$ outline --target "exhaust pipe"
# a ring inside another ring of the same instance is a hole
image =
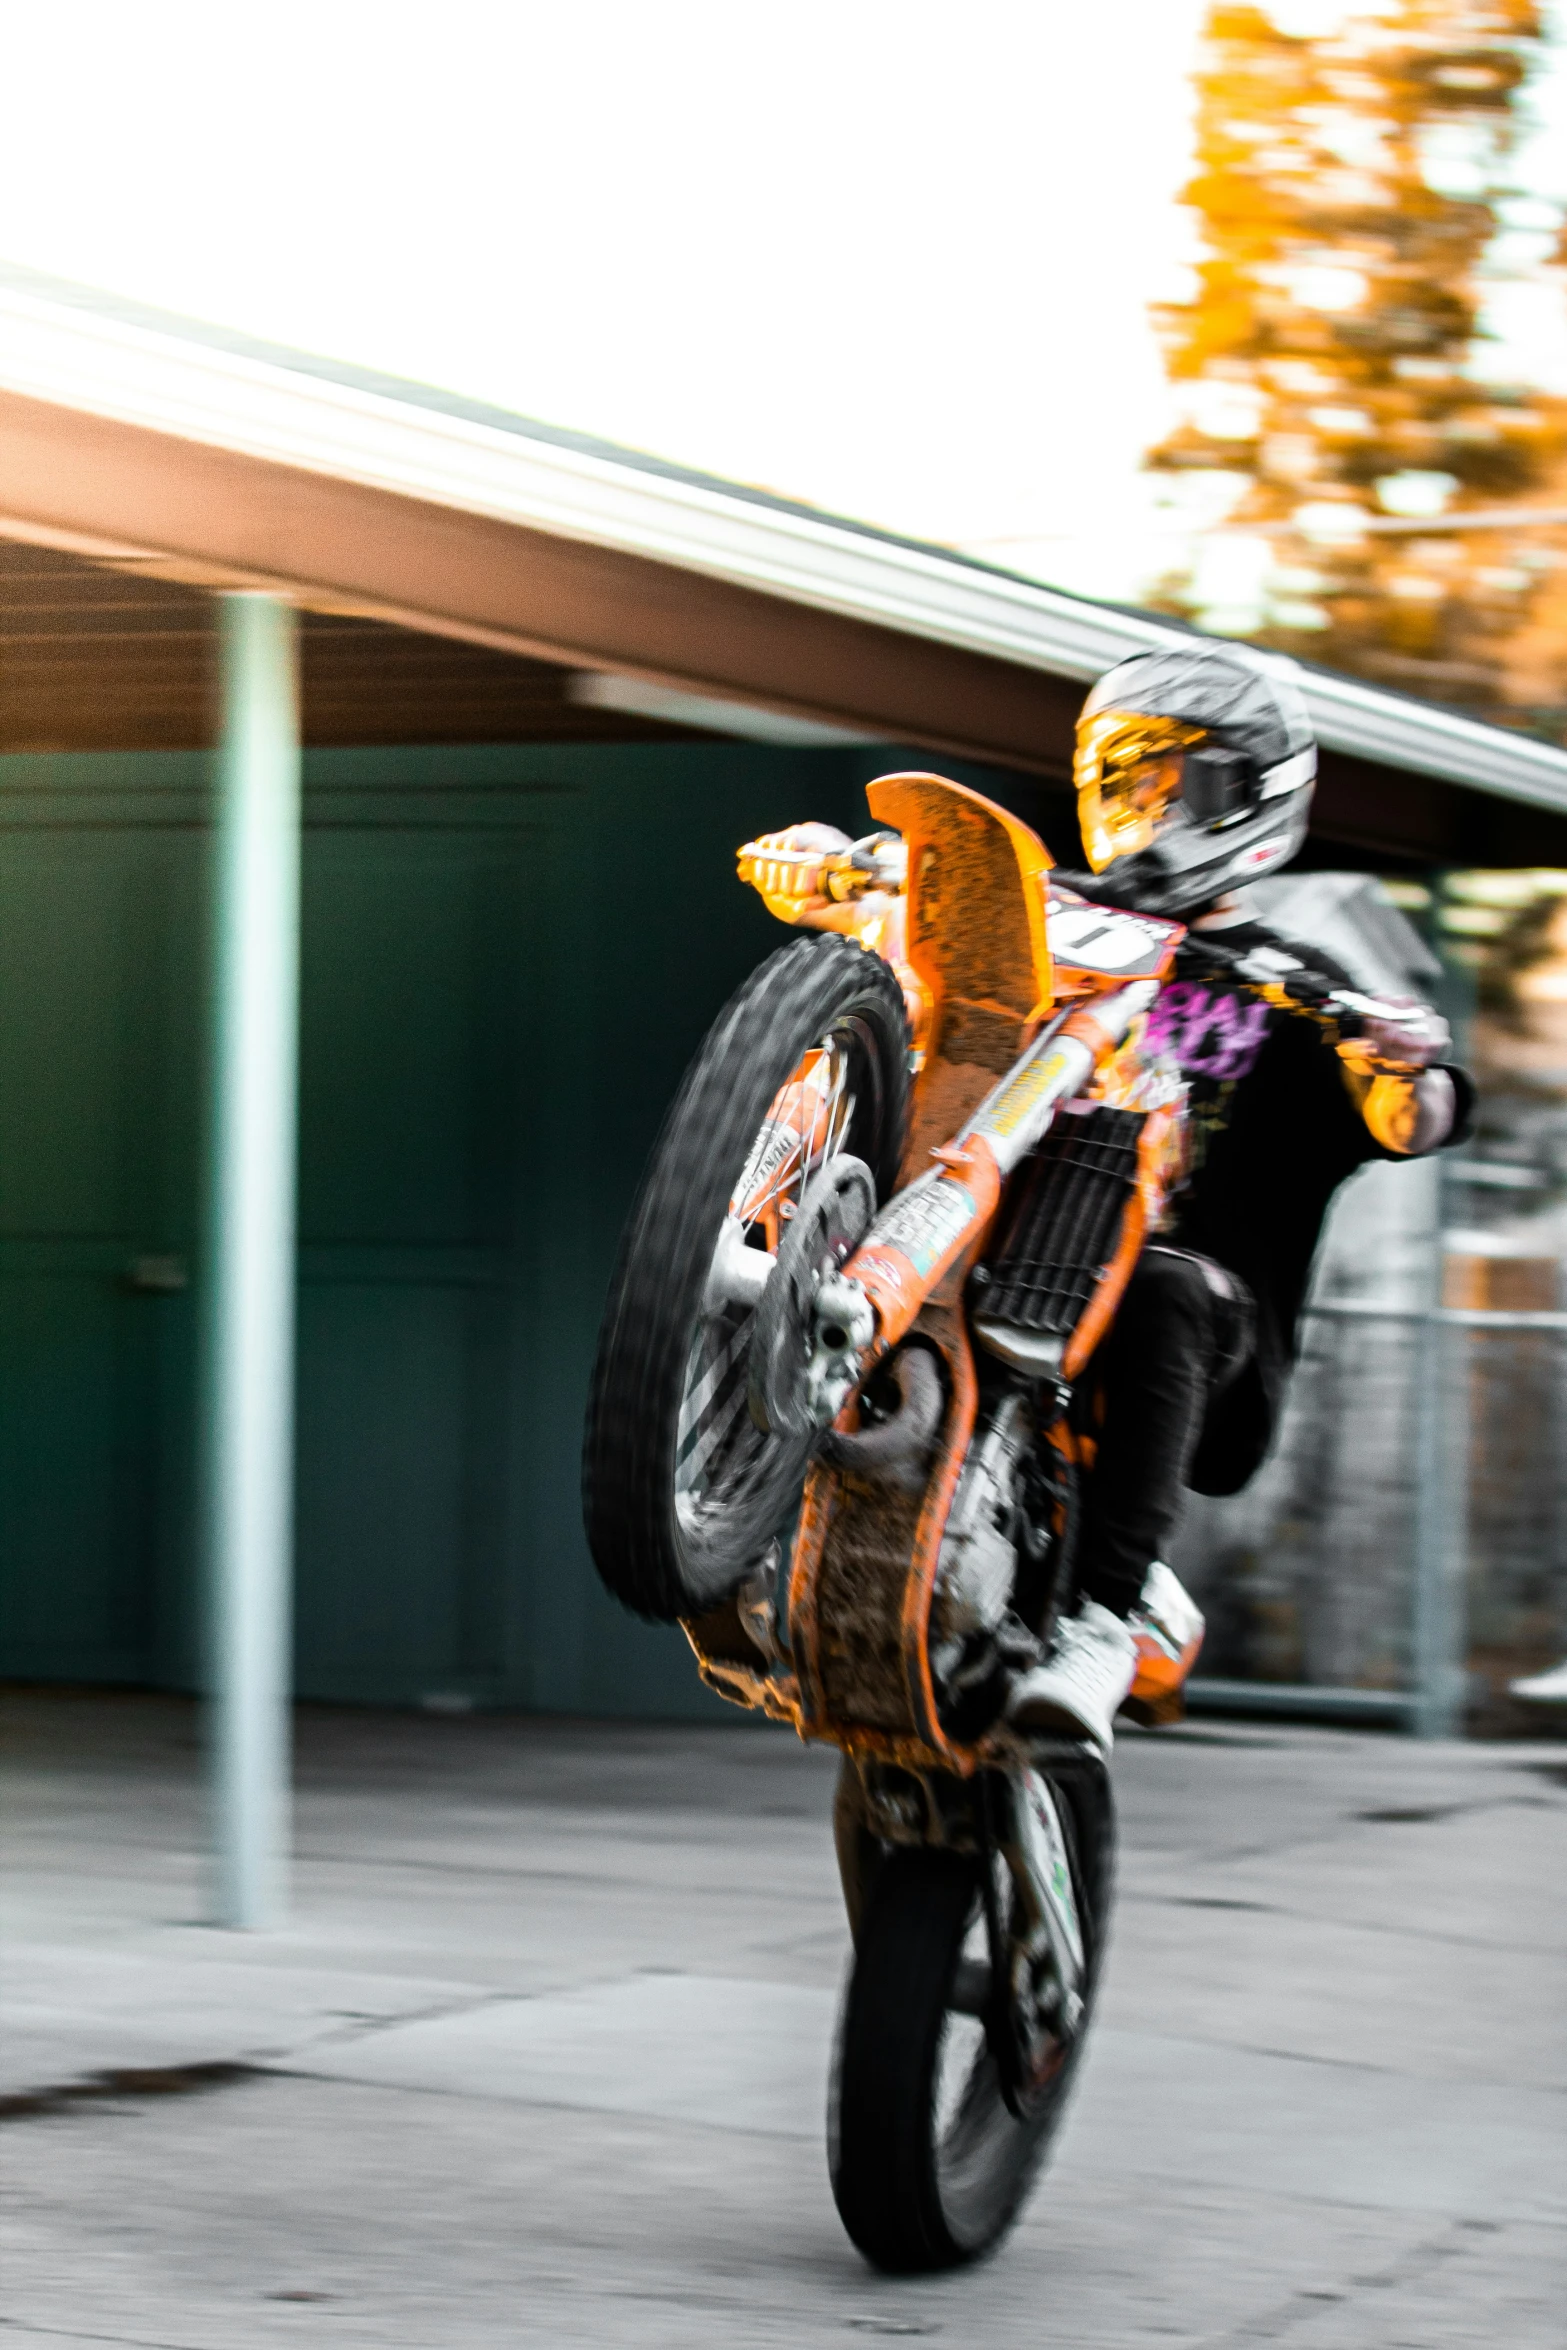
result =
[[[830,1465],[867,1480],[898,1483],[911,1491],[923,1484],[929,1455],[942,1421],[945,1405],[940,1373],[934,1353],[923,1344],[902,1348],[889,1365],[901,1399],[900,1408],[890,1419],[856,1434],[829,1429],[819,1441],[818,1456]]]

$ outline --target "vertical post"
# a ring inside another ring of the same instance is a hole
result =
[[[222,1924],[251,1929],[278,1923],[283,1910],[289,1821],[300,784],[300,745],[294,613],[275,597],[237,593],[221,598],[221,746],[218,766],[214,924],[216,986],[211,1137],[207,1383],[207,1553],[212,1641],[216,1910]]]
[[[1417,1347],[1414,1530],[1413,1655],[1414,1702],[1412,1726],[1419,1737],[1444,1738],[1459,1734],[1463,1722],[1468,1503],[1467,1423],[1463,1334],[1443,1322],[1443,1184],[1439,1161],[1434,1170],[1435,1214],[1428,1285],[1428,1318],[1415,1325]]]

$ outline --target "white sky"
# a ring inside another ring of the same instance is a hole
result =
[[[742,0],[444,0],[268,0],[266,7],[171,0],[43,6],[0,0],[0,252],[8,258],[288,343],[445,386],[925,537],[962,544],[1094,593],[1135,596],[1158,552],[1138,462],[1169,416],[1147,304],[1179,288],[1190,229],[1172,198],[1189,164],[1191,54],[1204,0]],[[1509,296],[1507,359],[1567,390],[1567,304]],[[1549,121],[1521,168],[1527,183],[1567,194],[1567,69],[1544,92]],[[1292,0],[1301,22],[1335,13],[1333,0]]]

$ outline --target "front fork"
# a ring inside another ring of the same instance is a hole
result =
[[[1010,1819],[1001,1847],[1017,1896],[1018,1910],[1013,1940],[1015,1952],[1037,1971],[1048,1963],[1054,1979],[1054,2022],[1064,2037],[1074,2032],[1082,2014],[1086,1951],[1070,1852],[1057,1798],[1049,1780],[1027,1763],[1007,1778]]]

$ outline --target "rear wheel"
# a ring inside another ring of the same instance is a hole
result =
[[[882,1199],[894,1183],[904,1138],[909,1080],[906,1018],[900,986],[883,960],[832,934],[811,934],[789,944],[751,975],[710,1031],[666,1120],[625,1235],[600,1337],[584,1447],[584,1505],[589,1542],[605,1585],[633,1610],[661,1621],[709,1609],[741,1580],[796,1504],[814,1438],[760,1428],[747,1403],[752,1343],[769,1265],[810,1181],[842,1156],[864,1162]]]
[[[898,2273],[958,2266],[990,2250],[1016,2218],[1061,2122],[1086,2038],[1108,1922],[1113,1875],[1114,1828],[1108,1778],[1095,1756],[1047,1774],[1069,1853],[1085,1957],[1075,1999],[1057,2007],[1053,2024],[1020,2012],[1012,1983],[997,2002],[990,1958],[995,1921],[987,1926],[985,1869],[992,1866],[1002,1934],[1009,1937],[1010,1884],[1004,1862],[925,1847],[898,1848],[875,1874],[865,1901],[841,2023],[830,2123],[831,2180],[840,2215],[855,2245],[878,2267]]]

